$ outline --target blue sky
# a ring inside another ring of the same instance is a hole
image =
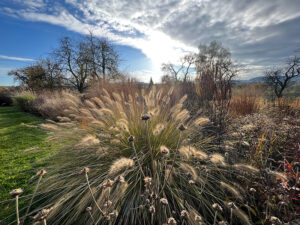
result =
[[[294,50],[300,47],[300,0],[254,0],[250,1],[246,0],[150,0],[62,0],[58,1],[50,0],[0,0],[0,85],[13,85],[12,77],[5,76],[9,70],[28,65],[33,64],[35,59],[45,56],[56,46],[59,39],[66,35],[77,37],[87,34],[91,29],[96,36],[109,39],[115,46],[123,60],[121,69],[143,81],[147,81],[152,77],[159,82],[161,74],[160,67],[162,62],[171,62],[176,64],[183,55],[189,52],[196,52],[199,43],[208,43],[212,40],[218,40],[231,49],[233,58],[245,68],[240,75],[241,80],[262,75],[263,71],[268,67],[277,65],[292,54]]]

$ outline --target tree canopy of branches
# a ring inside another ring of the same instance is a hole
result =
[[[199,103],[204,109],[210,118],[214,123],[218,129],[217,134],[220,135],[216,138],[221,141],[222,134],[223,134],[227,118],[230,102],[231,97],[232,79],[237,76],[238,71],[238,67],[231,58],[231,54],[229,50],[223,46],[221,42],[216,41],[212,41],[209,45],[200,45],[198,49],[199,51],[196,58],[195,62],[197,73],[196,84],[197,82],[197,92],[199,96]]]
[[[183,82],[186,82],[189,77],[192,66],[194,64],[195,60],[195,55],[193,54],[188,54],[180,59],[180,65],[178,65],[178,66],[172,63],[166,63],[162,64],[161,70],[162,70],[164,74],[162,78],[162,82],[168,82],[172,81],[176,83],[180,80],[182,79]]]
[[[202,82],[202,87],[205,89],[209,88],[211,90],[203,91],[203,94],[208,95],[210,92],[211,96],[205,96],[210,99],[218,97],[226,99],[231,97],[231,83],[233,78],[237,76],[238,71],[237,67],[231,58],[231,54],[229,50],[223,46],[221,42],[216,41],[212,41],[209,45],[200,45],[198,49],[200,51],[197,55],[196,61],[197,77],[201,84]]]
[[[266,71],[264,79],[267,85],[273,89],[275,94],[277,97],[279,99],[283,97],[283,92],[289,85],[291,80],[296,77],[300,76],[300,57],[296,56],[293,57],[288,59],[285,66],[281,68],[277,68],[270,70]]]
[[[27,87],[32,90],[49,89],[54,90],[52,89],[57,89],[62,87],[64,83],[62,71],[58,64],[52,61],[48,58],[44,59],[40,59],[33,65],[11,71],[7,74],[14,77],[15,80],[20,82],[22,86],[23,85]]]
[[[59,63],[67,75],[67,79],[79,92],[83,92],[87,88],[88,84],[91,80],[100,79],[106,80],[108,78],[114,78],[119,75],[118,69],[119,61],[119,57],[111,44],[107,40],[96,38],[91,32],[90,35],[81,40],[77,42],[69,37],[65,37],[60,40],[60,44],[58,48],[54,51],[54,55],[55,55]]]

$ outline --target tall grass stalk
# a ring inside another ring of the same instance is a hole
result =
[[[47,173],[45,170],[40,170],[42,171],[39,171],[37,175],[39,176],[37,177],[39,177],[36,185],[32,196],[31,198],[25,214],[24,219],[23,218],[22,224],[24,224],[28,215],[30,208],[32,205],[33,200],[36,195],[37,191],[43,176]]]

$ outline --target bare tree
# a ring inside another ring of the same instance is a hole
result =
[[[220,94],[222,94],[223,98],[231,98],[231,83],[233,78],[237,76],[238,68],[231,58],[231,54],[229,50],[223,46],[221,42],[216,41],[212,41],[209,45],[199,45],[199,52],[197,56],[196,62],[197,74],[199,80],[203,80],[201,78],[209,76],[209,79],[214,82],[216,88],[213,92],[213,95]]]
[[[118,54],[115,50],[113,46],[105,39],[100,39],[95,37],[91,31],[90,34],[86,39],[84,43],[85,47],[87,51],[86,53],[88,56],[92,74],[93,78],[98,78],[98,79],[102,77],[103,80],[106,80],[108,78],[113,78],[111,79],[117,78],[120,74],[118,68],[120,60]]]
[[[96,38],[91,32],[90,35],[80,40],[76,43],[68,37],[65,37],[60,40],[60,44],[58,48],[54,51],[54,54],[58,60],[61,66],[67,74],[67,79],[79,92],[83,92],[87,87],[90,80],[97,79],[101,79],[106,80],[108,76],[110,78],[114,78],[119,77],[120,73],[118,72],[119,58],[112,45],[106,40]]]
[[[162,64],[161,70],[164,72],[164,77],[169,79],[170,80],[174,80],[175,84],[176,83],[181,79],[184,81],[182,82],[186,82],[189,77],[191,68],[195,61],[195,55],[193,54],[188,54],[180,59],[180,65],[176,65],[171,63],[166,63]]]
[[[300,57],[296,56],[293,57],[288,59],[286,63],[286,66],[282,68],[277,68],[270,70],[266,71],[264,79],[267,85],[271,87],[274,91],[274,92],[278,99],[282,98],[283,96],[283,92],[289,85],[291,80],[296,77],[300,76]]]
[[[199,45],[199,52],[197,56],[196,64],[197,72],[198,77],[200,77],[204,74],[206,75],[209,73],[213,81],[217,83],[220,86],[228,84],[229,86],[233,78],[237,76],[238,69],[237,67],[231,58],[231,54],[229,50],[223,46],[221,42],[216,41],[212,41],[209,45]]]
[[[62,88],[64,84],[64,80],[62,68],[60,67],[58,63],[53,60],[49,59],[51,58],[48,58],[44,59],[40,59],[37,63],[37,65],[39,65],[44,68],[44,69],[46,73],[47,88],[52,89],[58,89]]]
[[[85,47],[81,42],[76,45],[74,43],[69,37],[65,37],[60,40],[59,48],[54,51],[54,55],[58,58],[57,59],[61,66],[67,74],[67,80],[75,87],[76,87],[79,92],[83,92],[87,85],[88,80],[90,73],[90,69],[88,68],[89,64],[89,59],[86,54]]]
[[[169,84],[173,83],[174,79],[173,81],[173,77],[172,79],[169,75],[163,75],[161,78],[161,82],[165,84]]]
[[[218,129],[219,139],[220,141],[222,136],[226,123],[229,107],[231,97],[232,79],[237,76],[238,68],[231,58],[231,54],[229,50],[223,46],[221,42],[213,41],[208,45],[199,45],[199,52],[195,61],[197,73],[197,77],[196,81],[198,89],[197,89],[200,99],[200,103],[215,124]]]

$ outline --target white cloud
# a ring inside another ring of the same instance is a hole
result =
[[[85,34],[90,30],[100,37],[105,37],[118,44],[127,45],[140,49],[153,63],[154,79],[158,80],[161,74],[159,70],[161,62],[175,62],[186,52],[195,51],[200,43],[206,43],[215,39],[220,40],[234,52],[233,56],[242,62],[250,60],[248,73],[243,76],[251,76],[255,74],[257,66],[261,67],[265,65],[262,61],[270,63],[282,58],[290,50],[300,43],[298,37],[300,32],[296,24],[300,22],[300,9],[299,0],[256,0],[252,1],[244,0],[233,0],[229,1],[219,0],[98,0],[65,0],[68,6],[57,3],[47,6],[52,1],[40,0],[26,0],[21,1],[28,6],[20,10],[13,10],[8,8],[1,10],[13,16],[17,15],[31,21],[41,21],[65,27],[70,30]]]
[[[38,8],[42,7],[46,5],[43,0],[13,0],[13,2],[25,5],[31,8]]]
[[[31,61],[32,62],[36,60],[28,58],[16,57],[8,56],[4,55],[0,55],[0,59],[12,60],[17,61],[29,61],[30,62]]]
[[[139,81],[144,82],[149,82],[151,77],[155,83],[159,82],[161,81],[159,76],[157,76],[157,72],[150,70],[139,70],[137,71],[133,71],[128,73],[129,76],[135,78]]]

